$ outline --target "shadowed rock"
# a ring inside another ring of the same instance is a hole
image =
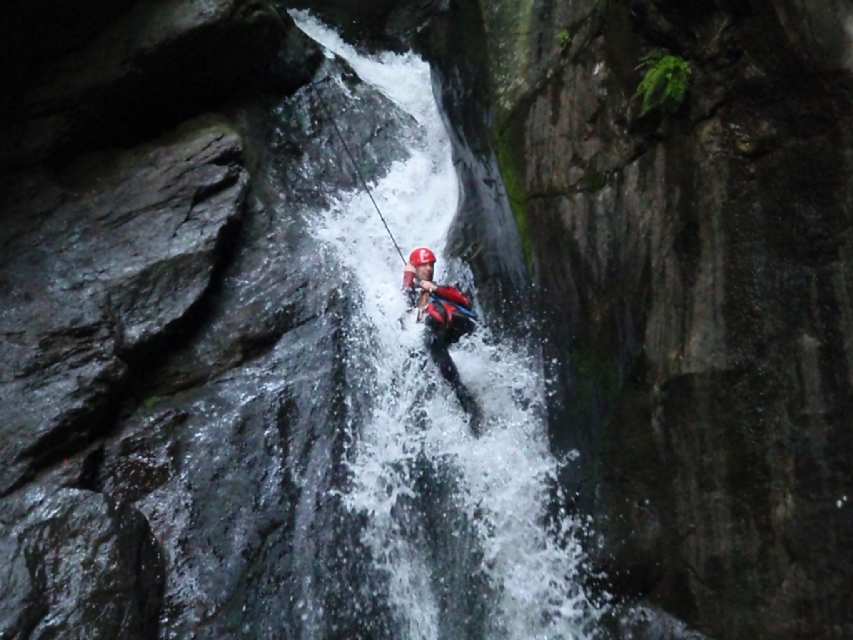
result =
[[[80,19],[69,19],[71,30],[57,42],[68,41],[66,46],[36,48],[38,59],[7,96],[2,112],[6,123],[0,128],[0,168],[68,156],[85,148],[137,142],[223,101],[234,101],[235,93],[258,86],[277,59],[278,49],[293,26],[282,20],[271,3],[248,0],[181,0],[162,3],[134,2],[119,16],[112,7],[108,15],[116,16],[111,21],[93,20],[94,28],[84,29]],[[29,8],[14,2],[3,17],[24,33],[43,17],[32,15]],[[6,64],[11,75],[22,67],[11,62],[23,56],[16,47]],[[50,34],[52,20],[47,19],[44,28]],[[299,77],[303,71],[294,69],[293,76]]]

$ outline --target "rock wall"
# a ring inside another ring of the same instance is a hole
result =
[[[48,160],[55,162],[92,147],[133,144],[177,124],[186,118],[235,99],[238,89],[244,91],[274,77],[267,71],[274,62],[287,30],[271,3],[240,0],[223,0],[209,3],[187,0],[163,3],[121,2],[104,9],[94,2],[86,11],[61,10],[15,2],[7,10],[2,34],[12,50],[4,61],[5,73],[15,81],[2,104],[5,127],[0,128],[0,168]]]
[[[305,381],[316,391],[335,359],[334,325],[318,319],[334,296],[323,286],[306,293],[307,272],[287,263],[288,251],[301,242],[300,225],[280,203],[284,189],[273,189],[266,154],[272,108],[311,76],[321,60],[318,52],[270,2],[177,0],[166,3],[113,2],[67,8],[15,1],[2,10],[3,74],[11,91],[3,95],[0,134],[0,449],[4,463],[0,481],[0,637],[14,639],[54,637],[127,638],[233,636],[242,626],[227,606],[251,608],[255,634],[282,628],[259,594],[286,591],[284,581],[269,576],[258,556],[282,546],[293,488],[282,480],[283,441],[306,420],[297,398],[310,396],[294,380],[248,398],[261,379],[297,366],[303,339],[316,342],[316,379]],[[249,472],[234,464],[236,459],[249,463]]]
[[[853,532],[850,427],[853,247],[851,243],[851,126],[848,9],[844,3],[804,3],[780,0],[765,4],[716,2],[509,2],[482,0],[481,5],[491,68],[496,144],[501,167],[540,291],[548,338],[545,354],[560,402],[552,406],[550,420],[554,446],[580,450],[580,467],[564,480],[581,490],[580,504],[597,513],[608,551],[602,557],[617,592],[643,596],[717,638],[843,638],[853,634],[848,585],[853,572],[847,551]],[[635,92],[642,77],[638,61],[655,48],[683,57],[693,69],[687,99],[675,114],[642,113]]]
[[[337,60],[326,60],[278,6],[254,0],[174,0],[162,3],[90,3],[85,9],[49,11],[45,4],[12,3],[1,29],[12,49],[34,37],[36,45],[1,63],[20,99],[4,103],[6,118],[0,128],[0,449],[5,463],[0,478],[0,638],[64,638],[388,637],[387,612],[374,596],[365,554],[340,555],[340,548],[357,549],[359,525],[337,499],[346,477],[340,461],[359,408],[341,400],[350,375],[342,318],[355,312],[340,291],[341,272],[333,257],[322,253],[308,230],[308,212],[326,203],[327,194],[357,185],[328,115],[348,139],[366,180],[373,180],[406,154],[399,132],[411,120]],[[337,78],[304,86],[315,74]],[[321,614],[305,616],[309,600]]]

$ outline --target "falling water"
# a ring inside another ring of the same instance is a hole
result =
[[[585,556],[576,538],[582,524],[568,514],[545,518],[560,463],[549,451],[543,417],[545,384],[534,344],[509,344],[489,330],[487,317],[478,331],[451,349],[463,380],[484,408],[485,424],[482,438],[471,435],[462,407],[422,350],[424,326],[416,323],[400,292],[401,261],[366,193],[358,190],[333,195],[331,207],[315,212],[312,233],[344,268],[344,288],[359,310],[346,320],[347,365],[352,374],[348,400],[367,407],[367,417],[354,425],[346,462],[350,480],[339,497],[347,510],[363,516],[362,544],[385,585],[382,595],[391,613],[396,637],[424,639],[451,638],[574,639],[591,638],[602,609],[591,602],[579,578]],[[431,246],[439,258],[436,281],[462,281],[477,290],[466,265],[444,259],[445,238],[457,207],[459,188],[451,156],[451,145],[433,94],[429,65],[414,54],[363,56],[306,13],[293,13],[300,28],[332,54],[345,59],[358,76],[412,117],[409,157],[392,165],[389,172],[372,186],[374,195],[405,253],[417,246]]]

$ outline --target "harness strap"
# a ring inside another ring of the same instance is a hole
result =
[[[475,312],[462,306],[455,302],[448,300],[439,296],[435,294],[431,294],[431,300],[434,302],[438,302],[445,303],[452,306],[453,308],[457,310],[463,315],[475,321],[479,319]]]

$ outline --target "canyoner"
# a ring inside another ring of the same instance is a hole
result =
[[[403,289],[407,296],[409,304],[416,313],[417,320],[426,326],[425,345],[434,363],[438,368],[442,376],[451,386],[460,404],[468,416],[470,428],[473,434],[479,436],[482,428],[482,412],[475,398],[462,382],[457,368],[448,351],[449,346],[458,342],[463,337],[474,332],[477,315],[472,309],[471,297],[461,292],[458,287],[437,285],[433,281],[436,258],[433,252],[426,248],[419,248],[412,251],[404,268]]]
[[[363,190],[380,220],[392,245],[404,263],[403,290],[412,309],[416,311],[417,322],[425,324],[424,345],[443,378],[452,388],[461,406],[468,416],[470,431],[478,437],[482,428],[482,412],[475,398],[462,382],[457,368],[448,352],[448,347],[474,331],[477,315],[474,310],[471,296],[464,294],[456,287],[436,285],[433,281],[436,256],[429,248],[419,248],[412,251],[408,261],[403,257],[403,253],[364,176],[333,114],[326,109],[322,97],[317,94],[318,103],[325,112]],[[316,94],[316,84],[332,79],[328,76],[320,80],[309,84]]]

